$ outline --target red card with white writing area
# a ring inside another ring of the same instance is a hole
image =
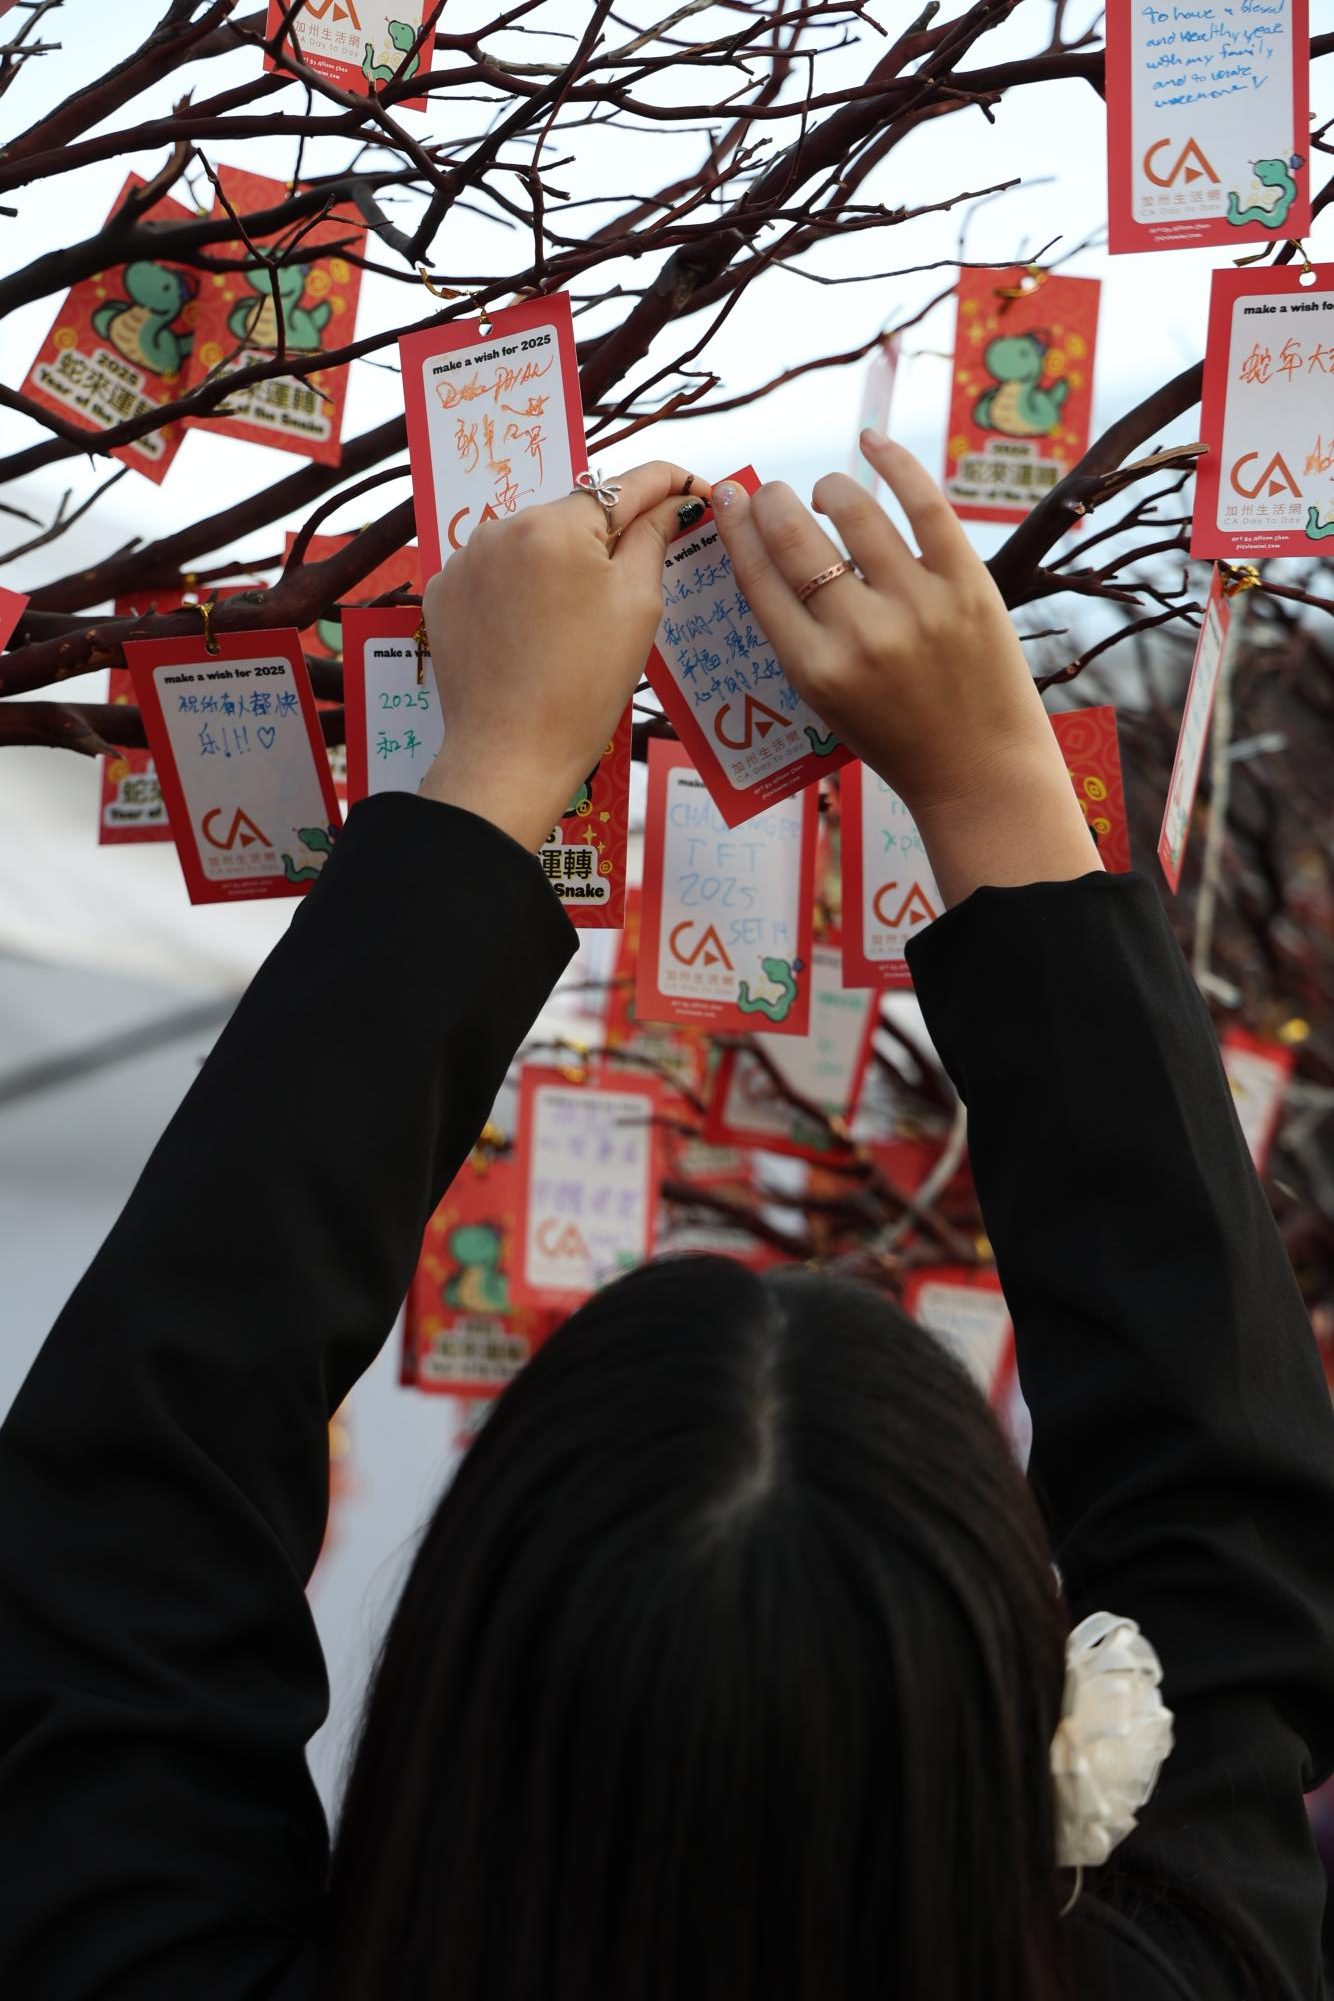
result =
[[[300,0],[294,12],[290,0],[269,0],[264,39],[271,42],[287,17],[292,31],[284,43],[284,52],[298,56],[301,63],[345,91],[374,95],[403,71],[402,80],[429,73],[434,55],[435,25],[418,41],[424,15],[435,11],[428,0]],[[396,98],[392,111],[426,108],[425,97]],[[265,49],[264,68],[269,71],[286,67]]]
[[[645,827],[642,937],[637,972],[636,1005],[640,1019],[674,1021],[719,1032],[806,1035],[810,1024],[814,877],[818,791],[814,786],[769,808],[739,829],[729,829],[682,744],[657,738],[649,743],[648,801]]]
[[[1204,376],[1201,435],[1209,449],[1198,463],[1191,554],[1197,557],[1323,556],[1334,543],[1334,264],[1316,267],[1312,284],[1302,285],[1305,272],[1293,266],[1214,271]]]
[[[1222,1059],[1242,1131],[1257,1171],[1263,1173],[1278,1128],[1288,1084],[1296,1060],[1293,1047],[1235,1025],[1228,1028],[1221,1037]]]
[[[1105,21],[1108,152],[1109,248],[1112,253],[1244,244],[1306,234],[1311,216],[1308,161],[1309,31],[1307,0],[1240,0],[1238,5],[1156,6],[1141,0],[1107,0]]]
[[[517,1305],[511,1295],[511,1269],[516,1254],[520,1175],[516,1153],[473,1152],[460,1170],[427,1226],[405,1309],[404,1343],[407,1380],[421,1390],[452,1395],[495,1396],[513,1378],[557,1324],[551,1313]]]
[[[646,671],[651,685],[728,826],[738,827],[778,801],[785,800],[848,762],[852,754],[831,734],[789,681],[735,579],[711,511],[670,545],[664,564],[663,615]],[[731,478],[751,493],[761,482],[749,466]]]
[[[904,949],[908,940],[932,921],[945,907],[928,860],[923,840],[902,800],[882,778],[861,763],[853,763],[840,777],[841,855],[843,876],[842,977],[847,988],[898,988],[912,985]]]
[[[653,1247],[659,1186],[659,1094],[653,1081],[607,1073],[577,1083],[561,1070],[526,1066],[521,1073],[518,1143],[520,1190],[516,1236],[520,1251],[511,1269],[511,1295],[517,1303],[568,1310],[610,1280],[646,1260]]]
[[[215,254],[235,260],[236,267],[213,273],[201,291],[186,387],[192,391],[208,376],[272,362],[279,350],[303,358],[353,342],[362,268],[346,254],[364,250],[366,226],[354,208],[344,204],[303,229],[298,258],[283,262],[275,279],[264,262],[244,262],[248,244],[239,236],[213,246]],[[276,374],[233,391],[215,414],[189,420],[191,425],[296,453],[328,466],[339,463],[348,364],[295,375]],[[224,165],[217,174],[231,208],[243,220],[280,207],[290,199],[289,184]],[[282,232],[251,232],[250,240],[257,250],[275,251],[283,241]],[[229,213],[220,198],[215,200],[211,219],[222,220]]]
[[[750,1146],[812,1160],[848,1152],[826,1121],[846,1122],[856,1105],[871,1050],[877,1008],[871,993],[843,987],[839,944],[827,940],[813,945],[811,1027],[805,1037],[757,1035],[753,1044],[778,1074],[778,1080],[751,1049],[733,1046],[724,1050],[713,1085],[705,1133],[713,1143]],[[807,1104],[825,1115],[823,1119],[810,1115]]]
[[[1232,613],[1220,570],[1215,567],[1187,690],[1157,852],[1167,882],[1174,895],[1178,888],[1220,671],[1226,651]]]
[[[917,1268],[905,1282],[903,1305],[907,1315],[936,1335],[967,1369],[983,1392],[995,1402],[1002,1387],[1012,1331],[1010,1317],[997,1274],[990,1267],[939,1266]]]
[[[305,894],[331,852],[341,821],[298,632],[283,630],[217,634],[210,654],[202,637],[126,642],[125,649],[191,901],[212,902]]]
[[[102,760],[98,826],[98,845],[116,845],[171,840],[172,834],[151,750],[124,746]],[[134,598],[120,597],[114,603],[115,618],[132,618],[151,611],[165,613],[176,610],[185,602],[185,592],[173,589],[151,589]],[[137,699],[130,670],[124,666],[109,669],[108,700],[115,705],[134,705]],[[243,586],[220,587],[212,594],[218,602],[237,593]]]
[[[418,534],[427,575],[433,574],[481,521],[510,518],[528,505],[567,496],[587,461],[569,295],[558,292],[478,318],[459,319],[400,339],[399,346]]]
[[[1004,522],[1020,519],[1073,468],[1088,447],[1100,282],[1014,268],[1010,270],[965,270],[960,273],[944,490],[962,519]]]
[[[22,394],[46,409],[88,430],[104,430],[179,399],[184,393],[195,330],[200,273],[170,262],[146,257],[110,267],[76,284],[66,296],[20,388]],[[157,483],[162,482],[183,439],[184,427],[178,421],[111,449],[113,455]],[[148,224],[196,222],[195,212],[166,196],[160,196],[145,214]],[[110,213],[120,210],[128,194],[147,185],[140,175],[129,176]]]
[[[375,567],[346,594],[352,599],[373,599],[398,590],[411,590],[419,599],[422,593],[419,553],[415,544],[409,544]],[[343,652],[342,624],[338,616],[322,617],[300,633],[307,657],[341,659]],[[350,793],[348,775],[349,748],[346,744],[328,746],[329,761],[340,805],[346,806],[351,798],[365,795]],[[355,538],[347,534],[314,535],[307,542],[304,562],[319,563],[340,552]],[[297,537],[291,530],[285,536],[284,567]],[[317,697],[317,707],[322,711],[339,706],[336,700]],[[420,617],[419,606],[414,612],[414,621]]]

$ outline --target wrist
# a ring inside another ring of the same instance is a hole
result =
[[[934,793],[907,802],[921,835],[941,894],[947,906],[958,902],[980,886],[1011,887],[1039,881],[1069,880],[1101,869],[1103,865],[1053,736],[1028,755],[1004,759],[962,792]]]
[[[534,854],[547,838],[576,787],[576,778],[562,791],[549,768],[542,770],[520,765],[509,756],[501,761],[482,755],[466,757],[447,745],[439,754],[418,787],[420,796],[461,808],[491,822],[529,852]]]

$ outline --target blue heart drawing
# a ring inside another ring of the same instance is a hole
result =
[[[276,727],[260,725],[257,730],[257,735],[262,748],[268,749],[272,747],[276,737]]]

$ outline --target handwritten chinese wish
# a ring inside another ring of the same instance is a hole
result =
[[[559,1072],[527,1067],[521,1078],[518,1148],[521,1189],[520,1266],[511,1287],[517,1303],[568,1308],[616,1276],[642,1262],[652,1249],[657,1203],[657,1095],[653,1085],[611,1076],[596,1082],[572,1083]]]

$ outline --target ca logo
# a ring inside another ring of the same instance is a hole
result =
[[[348,20],[357,31],[361,32],[361,26],[353,0],[305,0],[305,11],[315,18],[323,18],[332,5],[332,17],[334,21]]]
[[[1248,486],[1243,477],[1243,469],[1260,459],[1258,452],[1251,452],[1236,460],[1232,466],[1229,477],[1232,489],[1246,499],[1255,499],[1267,482],[1267,496],[1271,497],[1286,490],[1300,500],[1301,492],[1281,454],[1275,452],[1260,474]]]
[[[786,727],[786,719],[747,693],[743,706],[742,736],[735,738],[726,734],[723,727],[724,721],[731,713],[733,705],[728,701],[715,714],[713,724],[716,737],[731,750],[748,750],[757,735],[762,741],[774,727]]]
[[[673,927],[668,939],[669,949],[673,957],[682,965],[693,966],[702,958],[705,967],[721,963],[730,971],[735,970],[715,926],[709,925],[695,944],[687,948],[682,942],[685,934],[695,929],[695,920],[684,920]]]
[[[222,809],[214,808],[203,817],[201,828],[205,839],[216,848],[223,850],[231,850],[239,844],[242,848],[258,843],[270,846],[269,838],[245,812],[237,808],[225,837],[221,838],[213,831],[213,824],[221,818]]]
[[[1184,174],[1185,183],[1189,184],[1201,178],[1217,183],[1220,177],[1194,138],[1188,141],[1165,174],[1158,172],[1155,161],[1173,143],[1167,139],[1160,140],[1147,150],[1143,162],[1143,168],[1147,178],[1157,186],[1164,188],[1172,187]]]
[[[451,548],[457,551],[464,546],[459,531],[461,525],[472,512],[471,508],[465,507],[457,512],[448,524],[447,538]],[[499,518],[496,510],[489,502],[479,517],[479,523]]]
[[[897,882],[888,882],[877,891],[873,900],[873,910],[879,922],[891,929],[901,929],[906,923],[909,928],[923,921],[933,921],[937,914],[919,884],[914,882],[908,893],[895,907],[887,899],[900,888]]]
[[[537,1245],[543,1255],[554,1258],[572,1258],[587,1261],[589,1254],[585,1242],[576,1224],[569,1222],[562,1227],[555,1218],[545,1218],[538,1226],[536,1234]]]

